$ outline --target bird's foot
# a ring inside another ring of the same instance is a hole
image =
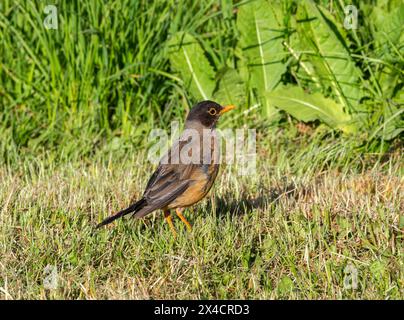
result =
[[[164,216],[166,220],[169,225],[169,226],[174,238],[176,238],[177,234],[177,233],[174,226],[172,219],[172,217],[169,211],[165,211],[164,214]]]
[[[192,226],[191,225],[182,214],[181,211],[182,210],[176,209],[176,213],[177,215],[186,226],[189,232],[190,231],[192,230]]]

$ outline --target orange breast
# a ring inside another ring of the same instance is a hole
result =
[[[194,180],[189,187],[185,190],[186,191],[166,207],[169,209],[187,207],[192,205],[201,200],[209,191],[217,175],[219,165],[210,165],[206,173],[202,168],[198,168],[193,174],[191,180]]]

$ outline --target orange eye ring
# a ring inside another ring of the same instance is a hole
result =
[[[213,116],[217,114],[217,113],[216,109],[212,107],[212,109],[211,107],[208,111],[209,114]]]

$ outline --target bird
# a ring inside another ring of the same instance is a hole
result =
[[[219,119],[224,113],[234,109],[234,105],[222,106],[214,101],[206,100],[198,103],[191,108],[185,120],[184,130],[165,155],[161,158],[157,168],[151,176],[146,186],[143,196],[128,207],[107,218],[97,225],[97,229],[110,223],[117,219],[132,213],[134,218],[142,218],[154,211],[161,209],[174,237],[177,235],[172,219],[171,210],[173,210],[190,232],[192,227],[183,214],[184,209],[195,204],[204,198],[210,190],[217,176],[219,170],[220,154],[219,139],[217,135],[216,126]]]

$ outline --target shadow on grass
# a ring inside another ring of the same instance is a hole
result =
[[[230,214],[232,216],[246,215],[256,209],[266,209],[272,205],[276,205],[282,197],[297,197],[297,188],[296,184],[292,182],[293,183],[282,183],[282,185],[267,189],[264,187],[259,187],[260,191],[257,197],[253,197],[249,196],[246,191],[241,194],[241,200],[236,200],[233,193],[227,193],[215,200],[216,214],[219,216]],[[212,204],[208,203],[208,209],[212,210]]]

